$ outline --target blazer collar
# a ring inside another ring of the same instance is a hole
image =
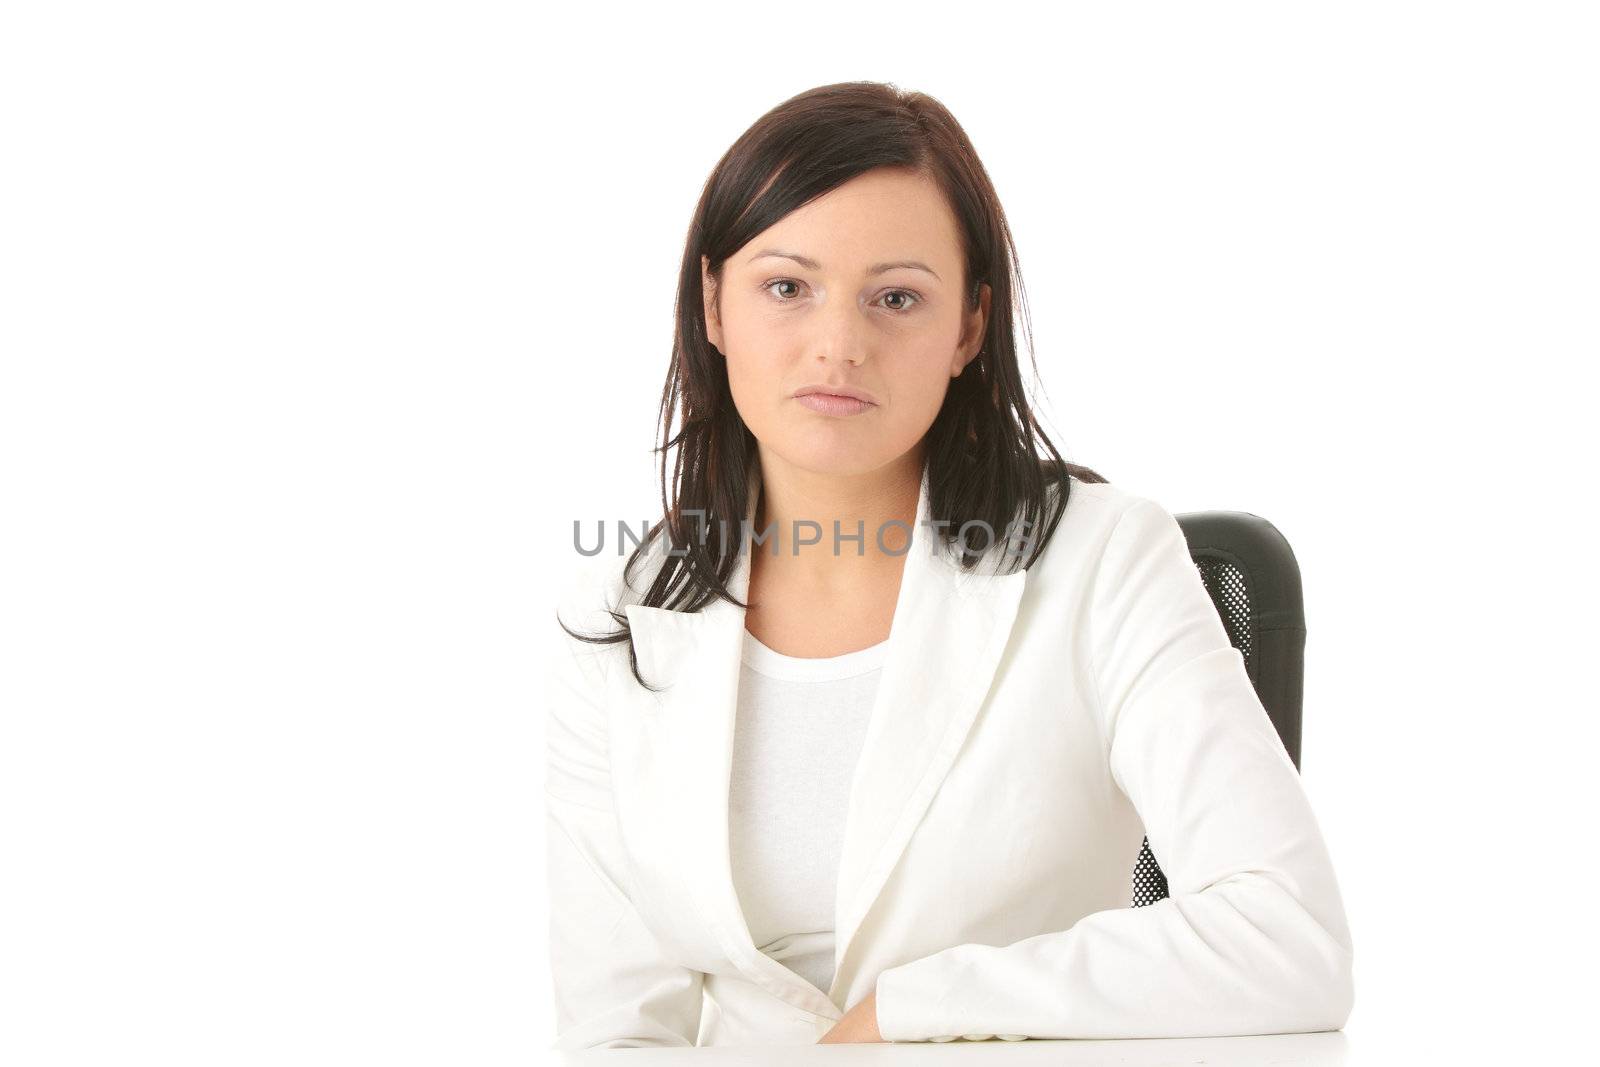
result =
[[[697,909],[724,956],[746,976],[795,1006],[833,1018],[871,989],[872,975],[858,976],[859,934],[882,888],[960,750],[994,678],[1023,594],[1026,572],[1000,573],[998,551],[967,572],[924,524],[930,514],[925,467],[911,546],[907,552],[879,685],[851,788],[835,898],[835,976],[827,994],[754,946],[731,877],[728,802],[746,609],[718,599],[694,613],[629,604],[625,608],[642,674],[665,691],[648,693],[627,672],[613,729],[630,731],[635,742],[613,746],[612,778],[629,799],[628,844],[649,885],[672,887],[665,896]],[[747,599],[751,544],[747,535],[728,588],[741,602]],[[760,483],[754,475],[745,515],[752,525]]]

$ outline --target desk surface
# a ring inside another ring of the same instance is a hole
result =
[[[839,1044],[769,1048],[740,1047],[619,1049],[553,1053],[551,1062],[572,1067],[619,1064],[619,1054],[638,1064],[642,1056],[645,1067],[687,1067],[691,1065],[759,1064],[763,1067],[811,1067],[815,1065],[894,1065],[949,1064],[1060,1065],[1067,1067],[1184,1067],[1202,1063],[1212,1067],[1332,1067],[1360,1061],[1350,1054],[1350,1044],[1343,1030],[1318,1033],[1189,1039],[972,1041]]]

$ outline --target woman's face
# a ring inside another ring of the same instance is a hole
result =
[[[964,264],[957,221],[936,186],[921,175],[885,167],[862,175],[784,217],[727,259],[718,292],[702,256],[708,338],[725,359],[735,406],[766,454],[811,472],[845,475],[874,471],[917,449],[939,411],[949,385],[981,348],[990,301],[988,285],[981,288],[979,306],[969,311],[963,300]],[[818,386],[862,390],[871,401],[858,411],[828,398],[801,400],[796,391]]]

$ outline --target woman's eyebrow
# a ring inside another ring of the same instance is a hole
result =
[[[751,256],[748,262],[767,257],[787,258],[810,270],[819,270],[820,266],[815,260],[795,252],[772,249],[764,249]],[[910,260],[902,260],[875,264],[868,269],[868,274],[878,274],[897,268],[905,268],[923,270],[939,280],[937,273],[921,262]]]

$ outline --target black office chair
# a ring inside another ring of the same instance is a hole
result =
[[[1301,724],[1305,627],[1300,572],[1294,555],[1285,537],[1267,520],[1247,512],[1209,511],[1176,515],[1197,566],[1233,644],[1241,652],[1254,687],[1297,771],[1300,765]],[[1150,905],[1168,896],[1168,884],[1145,838],[1134,867],[1132,907]]]

